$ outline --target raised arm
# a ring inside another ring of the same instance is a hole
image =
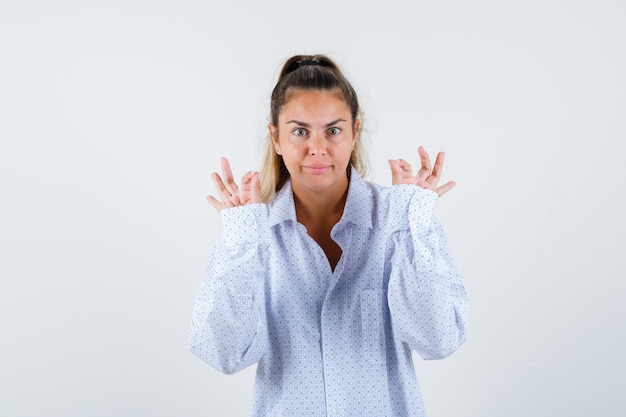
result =
[[[398,337],[425,359],[439,359],[447,356],[456,350],[465,340],[468,311],[468,299],[466,291],[443,229],[433,213],[439,196],[450,190],[455,182],[449,182],[437,188],[443,166],[443,153],[439,153],[434,168],[430,171],[430,162],[425,151],[420,147],[421,168],[417,175],[413,176],[410,165],[402,160],[390,163],[395,184],[404,184],[395,190],[396,198],[392,200],[392,210],[396,210],[406,222],[401,223],[393,236],[394,253],[389,284],[388,298],[393,326]]]
[[[265,204],[252,204],[260,201],[260,190],[258,186],[258,176],[255,172],[244,175],[241,188],[233,181],[228,161],[222,157],[223,180],[218,174],[213,173],[213,179],[221,197],[221,201],[212,196],[206,198],[222,215],[224,230],[215,243],[209,263],[206,269],[195,301],[189,337],[190,350],[197,356],[221,372],[230,374],[238,371],[258,361],[266,352],[268,344],[263,295],[267,269],[268,245],[267,208]]]

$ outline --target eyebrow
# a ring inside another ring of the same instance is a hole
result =
[[[300,121],[294,119],[287,122],[285,123],[287,124],[294,123],[300,126],[308,128],[310,127],[310,124]],[[329,127],[336,124],[340,122],[347,122],[347,120],[343,119],[340,118],[326,124],[324,127]]]

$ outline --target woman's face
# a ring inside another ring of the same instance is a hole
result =
[[[282,157],[290,176],[294,192],[307,190],[319,193],[329,191],[344,193],[348,183],[346,172],[355,143],[359,120],[353,125],[350,109],[344,99],[336,92],[316,90],[293,91],[288,101],[282,108],[278,118],[278,126],[269,125],[270,134],[277,153]]]

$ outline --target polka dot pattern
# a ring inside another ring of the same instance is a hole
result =
[[[257,363],[257,372],[251,413],[253,417],[300,416],[426,416],[411,357],[411,349],[426,359],[444,358],[464,343],[468,304],[467,294],[442,228],[434,216],[437,194],[412,185],[382,186],[363,181],[353,169],[344,214],[330,234],[342,249],[342,257],[333,272],[323,251],[296,220],[291,186],[288,182],[270,205],[259,204],[223,210],[224,231],[216,241],[196,299],[190,332],[190,350],[220,372],[230,374]]]

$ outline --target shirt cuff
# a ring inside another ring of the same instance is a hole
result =
[[[225,242],[229,245],[235,245],[245,243],[254,242],[258,243],[268,227],[268,209],[266,204],[259,203],[229,208],[221,211],[223,224],[223,234]]]
[[[409,203],[408,213],[409,219],[409,224],[412,231],[419,234],[427,233],[433,225],[434,221],[434,210],[439,197],[437,193],[431,190],[425,189],[418,186]]]
[[[392,211],[396,213],[404,213],[407,215],[402,215],[396,218],[398,223],[392,226],[394,228],[403,229],[410,228],[416,231],[422,231],[432,225],[435,205],[438,200],[438,194],[431,190],[428,190],[412,184],[399,184],[393,186]]]

